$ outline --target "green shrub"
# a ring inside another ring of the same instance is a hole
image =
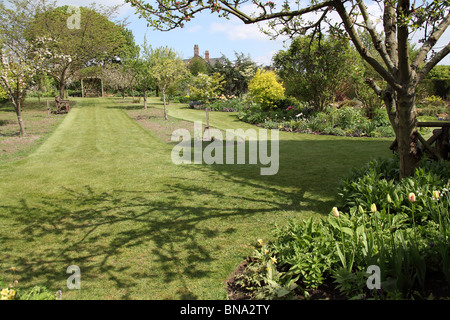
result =
[[[308,298],[312,291],[321,287],[329,290],[331,283],[348,299],[419,299],[433,298],[429,280],[436,281],[445,289],[450,286],[450,258],[448,253],[450,248],[449,185],[449,163],[423,161],[415,176],[409,179],[398,180],[398,160],[374,160],[362,168],[353,171],[349,178],[342,180],[346,189],[339,208],[335,206],[327,219],[312,219],[289,223],[285,228],[276,228],[273,241],[267,244],[260,240],[246,271],[237,278],[237,283],[250,292],[252,297],[258,299],[289,299],[301,296]],[[370,289],[367,285],[369,266],[378,266],[380,270],[381,290]]]
[[[345,136],[346,134],[346,132],[340,128],[336,127],[337,128],[332,127],[328,127],[323,130],[323,132],[324,134],[340,136]]]
[[[282,130],[310,133],[320,133],[343,136],[391,137],[395,136],[387,115],[384,109],[375,110],[374,120],[370,120],[364,115],[364,111],[359,108],[346,107],[339,109],[333,108],[329,108],[322,112],[315,112],[310,108],[308,104],[300,103],[295,106],[290,104],[296,100],[283,99],[290,102],[284,104],[282,108],[266,110],[260,104],[254,103],[249,107],[245,107],[245,103],[240,100],[232,99],[233,103],[237,102],[239,106],[238,120],[253,124],[261,124],[267,128],[278,128]],[[233,111],[235,107],[228,107],[222,102],[217,101],[210,106],[215,110]]]
[[[405,178],[399,181],[399,168],[397,159],[388,159],[382,160],[378,159],[371,162],[361,169],[355,170],[346,178],[342,179],[338,188],[339,198],[339,207],[344,210],[360,206],[365,210],[369,210],[372,204],[382,205],[388,203],[392,213],[401,213],[412,214],[408,199],[409,193],[416,193],[417,199],[416,208],[420,209],[420,213],[416,213],[416,218],[418,223],[425,223],[434,213],[428,208],[432,207],[433,190],[441,191],[450,189],[450,164],[444,161],[436,162],[430,162],[426,159],[422,160],[420,166],[415,172],[414,176],[409,178]],[[389,194],[390,200],[386,199]],[[448,201],[444,198],[443,202]]]
[[[385,126],[383,127],[379,127],[375,130],[380,134],[381,137],[395,137],[395,133],[392,127],[390,126]]]
[[[26,291],[17,298],[20,300],[56,300],[58,295],[58,293],[51,292],[51,291],[44,287],[42,287],[36,286]],[[61,295],[59,298],[60,299]]]
[[[56,293],[49,290],[45,287],[36,286],[28,289],[17,288],[17,281],[10,285],[6,286],[0,280],[0,300],[53,300],[62,299],[62,292],[60,291],[56,292]]]
[[[365,119],[363,113],[359,108],[348,107],[344,107],[335,111],[335,125],[345,130],[346,129],[351,129],[355,128],[356,124],[357,124]]]
[[[389,118],[387,112],[385,108],[378,108],[374,110],[374,115],[372,119],[370,120],[378,127],[391,127],[391,122],[390,124]]]
[[[291,107],[295,108],[300,106],[301,105],[297,99],[293,97],[283,97],[279,99],[278,99],[273,102],[273,109],[281,110],[285,110]]]
[[[180,103],[189,103],[191,100],[190,96],[180,95],[178,99]]]
[[[217,100],[210,104],[209,103],[209,107],[212,111],[233,112],[239,112],[246,109],[246,105],[243,99],[239,98],[227,99],[226,97],[225,99]]]

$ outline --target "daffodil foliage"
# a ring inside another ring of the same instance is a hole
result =
[[[436,44],[450,24],[450,0],[420,0],[416,1],[404,0],[312,0],[308,2],[297,0],[292,1],[224,0],[157,0],[153,1],[133,0],[125,0],[135,8],[138,15],[148,21],[148,25],[159,30],[169,30],[182,27],[201,12],[211,12],[225,18],[235,16],[246,24],[263,23],[266,33],[274,37],[281,35],[294,36],[308,34],[319,35],[326,31],[346,37],[350,40],[360,55],[382,78],[386,84],[384,88],[379,87],[373,79],[366,79],[367,84],[384,100],[390,121],[396,134],[402,177],[412,175],[419,159],[418,147],[416,109],[415,99],[417,86],[437,63],[441,61],[450,51],[450,42],[436,48]],[[410,52],[410,42],[413,35],[421,35],[420,47],[413,59]],[[375,57],[365,45],[360,36],[362,30],[368,33],[376,51]]]

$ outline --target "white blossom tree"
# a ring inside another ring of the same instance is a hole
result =
[[[0,2],[0,84],[6,92],[14,107],[18,120],[21,137],[26,135],[25,128],[22,117],[22,102],[24,99],[28,88],[32,85],[33,77],[41,72],[46,72],[43,68],[43,62],[49,52],[46,49],[48,44],[46,39],[38,38],[31,42],[27,40],[24,33],[34,12],[39,9],[39,6],[31,6],[25,1],[17,1],[13,0],[11,3],[11,8],[7,8]]]

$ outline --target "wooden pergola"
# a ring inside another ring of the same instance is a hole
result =
[[[91,96],[98,97],[104,97],[104,92],[103,79],[100,77],[93,76],[89,77],[85,77],[81,78],[81,86],[82,96],[83,98]],[[94,82],[100,82],[100,88],[95,89],[93,85],[91,84]]]

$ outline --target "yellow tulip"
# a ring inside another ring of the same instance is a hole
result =
[[[409,193],[409,194],[408,198],[410,202],[415,202],[416,200],[416,195],[413,193]]]
[[[433,191],[433,199],[435,200],[439,200],[440,195],[439,191]]]
[[[376,204],[372,204],[371,206],[371,210],[373,214],[374,213],[377,212],[377,208]]]

